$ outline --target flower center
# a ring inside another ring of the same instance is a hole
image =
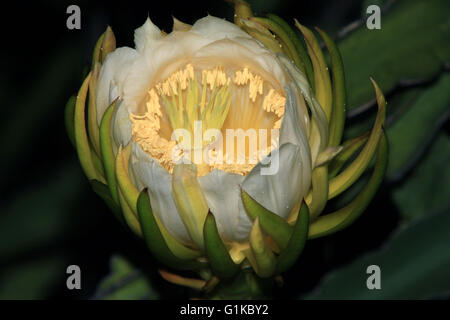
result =
[[[130,114],[133,140],[148,154],[171,173],[176,161],[184,157],[197,164],[199,175],[203,175],[217,168],[229,172],[245,175],[252,169],[254,165],[278,145],[278,136],[277,132],[280,127],[286,100],[283,92],[274,88],[271,83],[246,67],[233,70],[226,69],[219,65],[209,69],[197,69],[190,63],[183,68],[179,69],[164,80],[157,83],[148,90],[144,114]]]

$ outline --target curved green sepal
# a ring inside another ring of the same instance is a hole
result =
[[[110,192],[112,198],[116,204],[120,204],[119,203],[116,178],[115,171],[115,160],[113,149],[113,143],[111,131],[111,124],[117,100],[115,100],[106,110],[103,116],[100,126],[100,148],[105,172],[105,176]]]
[[[268,18],[258,17],[253,17],[249,19],[260,24],[272,32],[279,40],[285,53],[293,60],[296,65],[302,72],[306,71],[295,46],[288,34],[283,27],[282,27],[276,22]]]
[[[241,188],[241,196],[244,207],[248,215],[254,220],[259,216],[259,222],[263,231],[270,236],[271,236],[281,251],[285,248],[288,242],[292,232],[292,228],[284,219],[272,212],[268,210],[261,205],[257,202]]]
[[[329,171],[329,179],[335,177],[348,160],[362,147],[367,140],[370,132],[366,132],[366,133],[358,137],[346,141],[342,144],[343,150],[330,162],[328,167]]]
[[[112,51],[115,50],[116,46],[116,40],[111,28],[108,26],[106,30],[99,38],[94,48],[92,59],[92,64],[91,68],[93,69],[96,63],[103,63],[105,59],[107,54]]]
[[[104,36],[100,50],[100,62],[102,63],[105,61],[107,54],[115,50],[116,48],[116,41],[115,36],[110,26],[107,26],[107,28],[104,34]]]
[[[100,68],[100,64],[96,63],[93,68],[91,74],[91,78],[89,83],[88,110],[87,121],[88,129],[88,133],[89,139],[94,150],[97,155],[101,156],[99,140],[99,128],[97,120],[96,95],[97,97],[97,84],[98,76]]]
[[[378,153],[374,169],[371,178],[363,190],[345,207],[337,211],[320,217],[310,225],[309,232],[309,238],[315,238],[327,235],[338,231],[346,227],[356,220],[367,207],[374,196],[382,181],[386,171],[388,158],[388,146],[386,137],[384,131],[378,144]]]
[[[254,38],[258,40],[264,44],[268,49],[275,53],[279,53],[283,52],[281,44],[273,36],[268,29],[256,22],[252,20],[246,19],[241,19],[241,27],[249,34]]]
[[[138,213],[141,224],[144,239],[151,253],[162,263],[172,268],[182,270],[196,270],[205,267],[205,263],[198,262],[190,259],[195,257],[198,255],[192,253],[193,251],[183,246],[185,249],[184,253],[179,255],[184,257],[183,259],[175,255],[168,245],[158,224],[150,204],[150,200],[146,189],[144,189],[138,197],[137,206]],[[180,248],[183,244],[179,244]]]
[[[213,272],[217,277],[222,278],[229,278],[236,274],[236,272],[240,270],[239,265],[234,263],[229,253],[227,248],[223,242],[218,232],[217,226],[213,214],[210,212],[208,212],[204,225],[203,234],[204,235],[205,251],[206,255],[209,260],[211,268]]]
[[[316,28],[324,41],[329,53],[331,62],[331,71],[333,80],[332,85],[333,98],[332,99],[332,111],[330,121],[329,136],[329,146],[338,146],[341,142],[344,129],[345,119],[346,95],[345,81],[343,61],[340,53],[335,43],[323,30]]]
[[[76,147],[74,128],[74,116],[76,100],[76,96],[71,96],[67,102],[65,108],[64,114],[66,131],[70,141],[73,146]]]
[[[312,173],[312,177],[311,181],[312,191],[308,195],[306,201],[307,201],[312,221],[322,212],[325,207],[326,203],[328,199],[328,167],[326,166],[315,167]]]
[[[130,155],[131,149],[131,144],[128,144],[125,148],[119,147],[116,157],[115,164],[115,173],[116,179],[119,189],[119,193],[121,193],[134,214],[137,216],[137,200],[139,196],[139,192],[132,182],[129,176],[128,167],[128,163]]]
[[[332,93],[330,76],[328,71],[328,67],[319,43],[313,32],[295,20],[295,24],[304,36],[307,47],[312,63],[314,71],[315,94],[319,103],[323,109],[327,116],[327,119],[330,120],[332,111]]]
[[[86,130],[85,115],[85,109],[86,99],[88,87],[90,80],[91,74],[90,72],[85,79],[79,91],[77,96],[74,114],[74,134],[78,156],[82,167],[85,173],[89,180],[98,180],[103,183],[105,182],[104,178],[98,171],[94,163],[91,147],[88,138]]]
[[[125,221],[132,231],[137,235],[141,237],[142,237],[142,231],[141,226],[136,214],[128,204],[123,194],[120,189],[118,190],[119,202],[122,210],[122,214]]]
[[[228,2],[233,5],[234,5],[235,14],[234,15],[234,23],[240,27],[243,27],[242,23],[242,19],[247,19],[253,16],[253,13],[250,6],[246,1],[240,0],[225,0]]]
[[[121,209],[119,205],[113,200],[109,191],[108,186],[102,183],[97,180],[91,180],[90,182],[93,189],[96,194],[102,198],[114,214],[123,222],[123,218],[121,214]]]
[[[278,16],[274,14],[267,14],[267,17],[271,20],[279,24],[284,30],[287,34],[290,39],[293,43],[295,47],[296,51],[299,56],[305,72],[312,86],[314,85],[314,73],[311,61],[308,55],[304,45],[299,37],[294,30],[285,20]],[[300,69],[302,67],[298,66]],[[314,91],[314,86],[313,89]]]
[[[286,271],[292,267],[302,252],[308,237],[309,221],[309,211],[307,206],[304,202],[300,209],[294,228],[292,235],[286,248],[280,252],[277,261],[276,269],[275,273],[278,274],[282,273]]]
[[[330,180],[329,187],[328,199],[334,198],[353,184],[361,175],[369,164],[376,151],[379,139],[382,134],[382,128],[385,122],[386,102],[382,93],[375,81],[371,78],[376,94],[378,106],[378,111],[375,122],[368,140],[366,144],[357,157],[347,168],[334,178]]]
[[[103,41],[106,32],[104,32],[99,38],[97,41],[93,52],[91,69],[93,69],[94,68],[96,63],[99,62],[101,62],[101,48]]]
[[[270,277],[274,274],[276,266],[276,259],[274,254],[267,243],[265,239],[259,223],[259,216],[255,220],[251,230],[249,239],[251,248],[256,265],[256,269],[255,271],[259,277],[264,278]]]

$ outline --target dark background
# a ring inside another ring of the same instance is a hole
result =
[[[90,63],[92,51],[97,39],[109,24],[113,28],[118,46],[133,46],[133,30],[143,24],[148,15],[163,31],[171,32],[172,15],[189,24],[207,14],[232,19],[234,10],[224,1],[128,1],[121,2],[99,1],[63,1],[17,2],[3,11],[0,68],[0,116],[1,175],[0,192],[0,299],[85,299],[93,297],[99,282],[108,274],[110,257],[119,254],[147,273],[158,298],[185,298],[189,291],[167,284],[158,277],[156,263],[141,242],[120,226],[106,206],[93,192],[79,165],[76,154],[66,135],[63,118],[65,104],[69,96],[76,93],[81,83],[83,71]],[[398,206],[392,199],[392,192],[403,182],[394,179],[384,183],[371,205],[358,221],[344,231],[328,237],[308,242],[304,253],[297,264],[285,277],[285,288],[278,293],[277,298],[297,298],[314,289],[328,272],[346,266],[362,255],[381,248],[393,231],[410,221],[399,213]],[[319,26],[334,37],[340,29],[363,16],[363,1],[277,1],[251,1],[255,13],[273,12],[291,22],[294,17],[307,26]],[[388,98],[399,97],[411,88],[419,90],[431,88],[446,69],[443,65],[437,74],[407,86],[396,86],[387,92]],[[71,264],[80,265],[82,272],[82,290],[69,291],[66,287],[66,267]],[[67,30],[66,25],[66,7],[75,3],[81,7],[81,30]],[[422,151],[425,155],[438,132],[448,137],[447,113]],[[373,113],[366,113],[348,120],[349,125],[372,119]],[[449,159],[448,149],[441,150],[448,156],[436,165],[446,164]],[[408,171],[414,171],[418,161],[409,164]],[[441,180],[434,183],[450,192]],[[441,206],[448,213],[448,201]],[[338,204],[331,202],[330,208]],[[403,298],[401,291],[397,296]]]

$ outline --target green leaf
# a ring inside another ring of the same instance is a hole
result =
[[[101,281],[93,298],[97,300],[154,300],[159,299],[159,295],[153,287],[150,281],[141,271],[137,269],[129,262],[121,256],[112,256],[110,262],[110,274]]]
[[[436,139],[432,146],[418,166],[411,173],[405,181],[396,186],[392,193],[394,202],[402,216],[408,219],[418,218],[423,215],[441,211],[450,208],[450,200],[449,196],[450,184],[450,137],[443,132]]]
[[[390,161],[387,174],[389,179],[395,180],[402,176],[406,169],[416,162],[443,122],[449,116],[450,98],[450,73],[444,73],[435,85],[415,96],[415,99],[409,103],[409,107],[393,125],[389,127],[387,131],[392,149]]]
[[[353,109],[367,102],[372,99],[369,76],[375,77],[383,92],[389,92],[403,80],[414,81],[422,81],[431,78],[440,72],[441,68],[445,62],[450,60],[450,2],[446,0],[429,1],[425,0],[395,1],[387,12],[381,14],[381,30],[369,30],[364,23],[360,28],[351,33],[338,44],[342,55],[345,67],[349,109]]]
[[[450,291],[450,251],[448,247],[450,240],[450,234],[448,230],[450,223],[450,212],[448,208],[441,213],[428,216],[406,227],[400,227],[383,248],[358,258],[350,264],[340,269],[330,272],[315,291],[304,298],[308,299],[423,299]],[[365,272],[369,265],[378,265],[381,270],[381,290],[369,290],[366,285],[367,278],[371,276]]]

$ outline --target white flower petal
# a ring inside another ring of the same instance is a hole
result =
[[[251,222],[240,202],[241,202],[240,192],[240,185],[245,177],[237,174],[232,174],[216,169],[204,176],[197,178],[203,190],[208,205],[216,220],[220,234],[228,241],[240,241],[245,239],[239,231],[239,224],[245,225],[249,224],[251,228]]]
[[[108,107],[117,97],[122,95],[123,82],[129,71],[129,65],[138,58],[138,54],[134,49],[126,47],[121,47],[108,54],[99,74],[98,81],[96,102],[97,114],[97,122],[100,124],[103,114]]]
[[[203,37],[208,39],[212,41],[219,40],[225,38],[233,38],[237,37],[250,38],[252,37],[234,24],[223,19],[209,15],[196,21],[192,27],[191,32],[197,33]]]
[[[114,140],[117,146],[126,146],[129,142],[131,138],[132,126],[129,116],[130,114],[123,101],[124,100],[119,100],[112,118],[112,132]]]
[[[244,181],[242,187],[250,196],[267,209],[286,219],[294,208],[301,200],[309,188],[311,179],[310,159],[300,147],[291,143],[287,143],[276,149],[271,154],[272,158],[271,165],[273,165],[277,158],[279,158],[278,169],[274,175],[263,175],[262,170],[266,167],[262,163],[258,163],[247,176]]]
[[[141,53],[144,52],[146,47],[150,47],[154,45],[157,40],[162,37],[161,30],[157,26],[153,24],[149,17],[146,21],[140,28],[135,30],[134,37],[135,46],[137,51]]]
[[[183,243],[191,245],[192,241],[182,220],[176,208],[172,195],[172,177],[168,171],[164,169],[161,165],[151,158],[135,143],[133,143],[130,161],[130,167],[139,190],[141,190],[146,187],[148,191],[152,208],[168,231],[177,239]]]

